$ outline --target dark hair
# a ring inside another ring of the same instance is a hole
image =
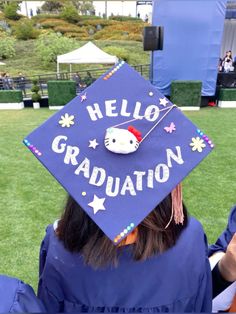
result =
[[[121,246],[115,246],[113,243],[93,221],[79,205],[75,202],[73,198],[69,196],[66,204],[65,209],[57,228],[56,233],[58,237],[63,243],[65,248],[72,252],[79,252],[83,257],[86,264],[96,268],[106,266],[110,264],[117,265],[118,261],[118,252],[121,252],[122,248]],[[136,242],[132,246],[132,251],[134,260],[144,260],[152,256],[157,253],[161,253],[174,246],[183,229],[187,226],[188,220],[186,208],[183,203],[184,217],[184,223],[177,225],[172,218],[172,220],[167,228],[165,229],[171,217],[172,205],[171,197],[169,194],[138,226],[138,234]]]

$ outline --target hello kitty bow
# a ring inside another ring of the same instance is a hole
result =
[[[141,116],[141,117],[126,121],[108,128],[106,131],[105,136],[104,142],[106,149],[114,153],[121,154],[129,154],[134,152],[138,149],[140,145],[148,136],[160,123],[170,112],[174,108],[178,106],[174,105],[167,108],[160,109],[160,111],[167,111],[153,126],[142,138],[141,132],[134,127],[129,125],[127,129],[118,128],[121,126],[135,121],[140,120],[147,116]],[[169,133],[172,133],[176,128],[173,122],[171,122],[170,126],[165,127],[164,130]]]

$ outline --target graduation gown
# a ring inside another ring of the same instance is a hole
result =
[[[45,309],[40,300],[38,300],[31,286],[30,286],[15,278],[7,277],[9,276],[0,275],[0,313],[9,313],[13,312],[22,313],[34,313],[45,312]]]
[[[219,261],[222,257],[222,255],[218,254],[214,254],[216,253],[225,252],[229,243],[231,240],[233,236],[236,231],[236,206],[234,206],[231,210],[228,220],[227,226],[215,243],[209,247],[209,255],[212,269]],[[236,282],[234,282],[213,299],[213,312],[224,311],[228,310],[231,306],[236,294]]]
[[[133,261],[131,254],[132,244],[117,249],[121,250],[118,266],[95,270],[88,266],[84,265],[82,256],[66,250],[55,234],[53,226],[48,226],[45,237],[42,243],[40,253],[40,277],[38,289],[38,295],[46,307],[47,311],[58,312],[117,312],[128,313],[139,312],[143,313],[168,312],[211,312],[211,274],[207,254],[207,246],[203,229],[197,220],[190,218],[188,226],[182,233],[175,246],[162,254],[154,256],[144,261]]]
[[[226,229],[225,229],[217,240],[215,244],[211,245],[209,248],[209,256],[211,256],[215,253],[221,251],[226,251],[227,247],[233,236],[236,231],[236,206],[234,206],[231,210],[228,220],[228,221]]]

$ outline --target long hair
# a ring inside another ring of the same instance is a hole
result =
[[[74,200],[71,196],[68,196],[65,209],[59,222],[56,232],[57,236],[63,243],[65,248],[71,252],[79,253],[83,256],[85,264],[92,266],[94,268],[98,268],[110,265],[116,266],[118,263],[118,252],[121,252],[123,246],[115,246],[113,243],[93,221],[79,205]],[[174,246],[183,229],[187,226],[188,220],[186,208],[183,203],[184,223],[178,225],[172,220],[167,228],[166,228],[171,216],[172,206],[171,195],[168,195],[138,226],[138,233],[136,241],[132,246],[132,251],[133,259],[137,261],[144,260],[158,253],[162,253],[170,248]]]

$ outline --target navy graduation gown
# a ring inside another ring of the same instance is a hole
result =
[[[226,252],[227,247],[233,236],[236,231],[236,206],[234,206],[231,210],[228,220],[228,223],[226,229],[225,229],[217,240],[216,243],[210,246],[209,247],[209,256],[213,255],[215,252],[222,251]]]
[[[143,312],[211,312],[211,274],[207,254],[207,246],[203,230],[199,222],[191,218],[187,227],[182,233],[176,245],[164,253],[153,257],[143,262],[133,260],[131,256],[132,245],[119,248],[122,252],[119,258],[119,263],[117,268],[108,267],[104,269],[95,270],[88,266],[84,265],[83,260],[80,254],[73,254],[66,250],[56,236],[52,225],[48,226],[45,237],[42,243],[40,253],[40,277],[38,289],[38,295],[46,307],[47,311],[58,312],[120,312],[124,313]]]
[[[9,276],[0,275],[0,313],[9,313],[13,312],[22,313],[34,313],[45,312],[45,309],[42,304],[40,300],[38,300],[31,286],[30,286],[15,278],[7,277]]]

